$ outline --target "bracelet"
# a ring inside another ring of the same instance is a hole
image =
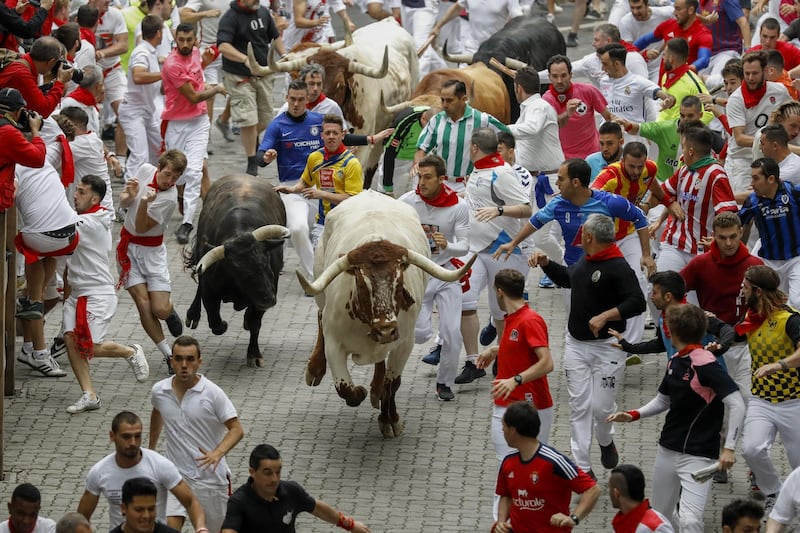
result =
[[[640,419],[642,417],[641,416],[638,410],[630,410],[626,412],[632,417],[632,421],[636,421]]]
[[[348,531],[351,531],[354,527],[355,520],[351,517],[348,517],[341,512],[339,512],[339,519],[336,526]]]
[[[370,145],[374,145],[374,136],[370,135],[368,137],[367,135],[368,144]]]
[[[716,98],[714,95],[712,98],[712,104],[716,105]]]
[[[204,532],[208,533],[210,531],[207,528],[203,527],[201,528],[196,529],[196,533]]]
[[[627,132],[633,131],[631,130],[635,127],[634,126],[631,122],[624,127],[624,130]]]
[[[785,360],[782,359],[778,361],[778,363],[783,371],[787,371],[790,369],[785,361]]]

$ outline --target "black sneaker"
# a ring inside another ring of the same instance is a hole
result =
[[[172,336],[175,337],[179,337],[183,332],[183,324],[180,317],[174,307],[171,313],[165,321]]]
[[[726,470],[718,470],[712,477],[713,483],[718,484],[724,484],[728,483],[728,474]]]
[[[577,33],[569,33],[567,38],[566,41],[566,46],[569,47],[577,47],[578,45],[577,37]]]
[[[434,366],[439,364],[440,360],[442,345],[438,344],[432,348],[429,353],[422,358],[422,362],[430,365],[434,365]]]
[[[593,8],[589,7],[585,15],[586,18],[601,19],[603,18],[603,15],[598,11]]]
[[[231,131],[230,130],[230,124],[227,122],[222,122],[218,117],[214,123],[217,128],[221,133],[227,142],[234,142],[235,140]]]
[[[482,369],[478,369],[474,363],[467,361],[461,372],[455,379],[455,384],[466,384],[470,383],[479,378],[486,376],[486,372]]]
[[[437,382],[436,387],[436,394],[438,399],[442,401],[449,401],[454,400],[455,396],[451,389],[445,385]]]
[[[115,125],[106,125],[102,131],[101,139],[105,141],[113,141],[115,138]]]
[[[601,455],[601,462],[603,466],[607,469],[611,469],[617,466],[619,462],[619,457],[617,449],[613,441],[609,445],[605,446],[600,445]]]
[[[482,346],[486,346],[490,345],[495,339],[497,335],[497,330],[490,318],[489,324],[482,329],[480,333],[479,340]]]
[[[26,298],[19,305],[15,315],[18,318],[24,320],[39,320],[43,318],[44,312],[43,302],[31,301]]]
[[[58,336],[54,338],[50,348],[50,351],[53,358],[57,358],[62,356],[68,351],[63,338]]]
[[[246,173],[253,176],[258,176],[258,165],[256,156],[251,156],[253,157],[248,157]]]
[[[189,241],[189,237],[191,233],[193,228],[192,224],[188,223],[182,223],[177,229],[175,233],[177,242],[180,244],[187,244]]]

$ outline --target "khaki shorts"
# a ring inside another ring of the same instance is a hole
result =
[[[253,77],[247,78],[223,71],[223,81],[230,98],[231,122],[240,127],[246,127],[258,124],[267,124],[273,116],[273,110],[271,102],[271,96],[273,85],[273,76],[266,76],[259,78]]]

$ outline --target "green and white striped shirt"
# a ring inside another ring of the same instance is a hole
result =
[[[507,127],[491,115],[472,108],[468,103],[463,115],[458,121],[451,120],[443,110],[433,117],[422,131],[417,142],[417,149],[423,150],[426,154],[432,152],[443,158],[446,163],[447,176],[451,178],[468,176],[473,171],[473,166],[470,160],[469,145],[473,132],[484,127],[489,127],[497,131],[509,132]]]

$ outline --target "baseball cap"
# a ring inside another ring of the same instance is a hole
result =
[[[9,111],[16,111],[26,106],[26,101],[18,90],[13,88],[4,88],[0,90],[0,108]]]

